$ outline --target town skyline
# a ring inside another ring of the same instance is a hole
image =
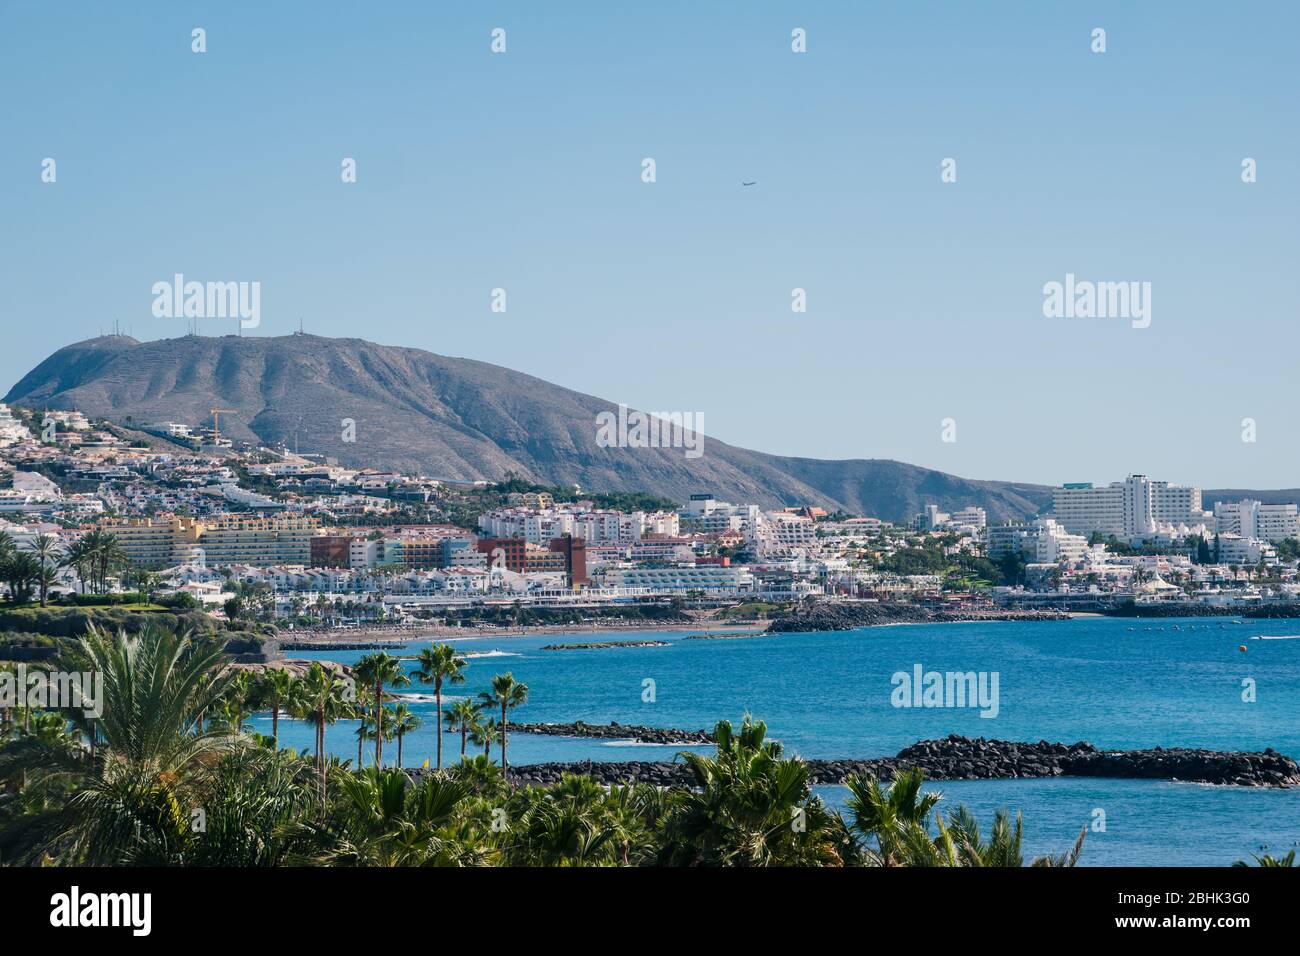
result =
[[[635,407],[696,409],[727,442],[796,457],[893,459],[964,476],[1038,482],[1142,469],[1227,486],[1293,487],[1300,423],[1285,410],[1293,328],[1297,130],[1274,119],[1287,113],[1293,9],[1272,9],[1266,28],[1211,4],[1172,21],[1155,8],[1018,6],[1015,18],[953,6],[922,26],[908,10],[829,4],[814,11],[681,5],[550,20],[519,3],[485,12],[410,8],[397,18],[365,18],[345,30],[278,10],[141,11],[5,9],[5,35],[30,38],[0,63],[16,103],[1,161],[6,219],[22,235],[6,289],[11,322],[0,377],[12,382],[56,347],[120,323],[141,340],[184,334],[186,319],[153,315],[154,285],[180,273],[200,281],[261,282],[259,336],[306,329],[483,360]],[[1088,282],[1151,284],[1144,318],[1045,316],[1044,287],[1073,275]],[[234,138],[218,158],[199,148],[220,127]],[[1257,422],[1257,442],[1240,441],[1244,418]],[[194,28],[206,29],[205,53],[191,51]],[[44,159],[57,161],[57,181],[42,182]],[[505,52],[492,52],[495,27],[508,34]],[[958,440],[942,442],[942,421],[952,418]],[[506,312],[493,312],[495,289],[508,292]],[[1094,52],[1094,29],[1106,29],[1106,52]],[[806,52],[792,50],[793,30],[805,30]],[[806,312],[791,311],[794,289],[803,290]]]

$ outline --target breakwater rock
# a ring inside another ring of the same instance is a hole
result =
[[[1137,604],[1132,601],[1125,601],[1110,608],[1104,609],[1102,613],[1112,617],[1154,619],[1204,617],[1230,617],[1243,616],[1242,608],[1235,606],[1195,604],[1188,602],[1153,603]]]
[[[553,651],[560,650],[576,650],[599,649],[627,647],[663,647],[670,646],[670,642],[650,640],[644,641],[624,641],[554,644],[544,645],[541,650]]]
[[[633,725],[622,725],[616,722],[605,724],[590,724],[579,720],[571,723],[548,723],[532,724],[510,723],[510,729],[515,732],[556,736],[602,739],[633,740],[640,743],[655,744],[708,744],[714,741],[713,734],[704,730],[690,731],[671,728],[661,728]]]
[[[321,650],[338,651],[364,651],[401,649],[418,638],[412,637],[404,640],[366,641],[282,641],[279,645],[280,651],[317,651]]]
[[[1242,617],[1250,619],[1289,619],[1300,618],[1300,602],[1293,601],[1264,604],[1255,608],[1251,608],[1242,612]]]
[[[1270,748],[1260,753],[1226,752],[1182,748],[1121,751],[1102,751],[1088,743],[1022,743],[952,735],[944,739],[923,741],[905,748],[894,757],[865,760],[810,759],[806,761],[814,784],[842,784],[851,774],[872,774],[883,780],[891,779],[899,769],[921,768],[930,781],[1071,776],[1134,779],[1158,779],[1237,786],[1284,787],[1300,785],[1300,764]],[[646,761],[614,762],[584,762],[521,765],[511,768],[512,777],[518,782],[539,785],[556,783],[564,773],[588,775],[605,785],[636,781],[661,786],[692,786],[690,770],[680,762]]]
[[[1105,615],[1116,617],[1151,618],[1235,617],[1246,619],[1291,619],[1300,618],[1300,601],[1272,601],[1250,605],[1240,603],[1228,605],[1210,605],[1188,602],[1149,603],[1138,604],[1130,600],[1102,610]]]
[[[787,612],[774,619],[768,629],[769,633],[847,630],[886,624],[915,623],[945,623],[987,621],[1044,621],[1069,619],[1065,612],[1046,610],[1017,610],[983,606],[964,608],[940,608],[901,602],[822,602],[811,607]]]

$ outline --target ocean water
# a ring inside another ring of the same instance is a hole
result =
[[[530,722],[583,720],[697,729],[752,713],[789,752],[808,757],[874,757],[892,754],[914,741],[953,734],[1026,741],[1087,741],[1106,748],[1179,746],[1234,750],[1274,749],[1300,757],[1300,639],[1263,639],[1300,635],[1300,622],[1193,619],[1149,621],[1087,618],[1066,621],[887,626],[844,632],[691,640],[683,633],[465,638],[449,641],[469,656],[466,684],[445,689],[444,702],[485,690],[492,675],[509,671],[530,687],[529,701],[511,713],[512,719]],[[1222,865],[1266,848],[1282,853],[1300,841],[1300,790],[1270,791],[1179,783],[1060,778],[1044,780],[936,782],[947,806],[965,802],[987,826],[999,806],[1023,812],[1027,855],[1063,850],[1103,811],[1106,830],[1089,832],[1082,861],[1096,865]],[[894,673],[911,673],[918,663],[926,670],[997,673],[997,716],[982,717],[979,707],[894,707]],[[682,748],[511,734],[511,764],[561,760],[671,759]],[[418,765],[434,755],[434,708],[429,687],[416,683],[397,691],[420,696],[408,704],[426,723],[404,742],[405,764]],[[668,646],[543,652],[546,643],[652,639],[668,641]],[[355,723],[331,725],[326,744],[333,753],[356,760]],[[281,743],[306,749],[312,745],[311,729],[295,721],[281,721]],[[322,651],[296,655],[352,663],[366,652]],[[444,736],[444,763],[458,758],[459,736]],[[844,788],[818,790],[831,805],[842,806]],[[269,734],[269,715],[255,715],[252,726]],[[415,641],[403,653],[416,654],[428,641]],[[385,746],[386,761],[396,757],[395,743]]]

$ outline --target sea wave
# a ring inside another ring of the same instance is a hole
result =
[[[620,740],[601,741],[601,746],[610,747],[669,747],[678,749],[687,748],[711,748],[715,745],[708,743],[693,744],[681,743],[659,743],[626,739]]]
[[[437,700],[436,695],[415,692],[411,693],[399,693],[392,695],[403,701],[415,703],[436,703]],[[446,703],[454,699],[447,695],[443,695],[443,702]]]
[[[511,657],[522,656],[516,652],[507,652],[498,650],[486,651],[488,652],[470,653],[462,655],[467,660],[472,659],[502,657]]]

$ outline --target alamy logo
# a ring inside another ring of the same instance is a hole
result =
[[[73,885],[68,893],[54,894],[51,898],[50,925],[59,928],[94,927],[130,927],[136,937],[148,936],[151,931],[151,893],[81,893],[78,886]]]
[[[980,718],[996,718],[1000,709],[999,687],[1000,681],[999,672],[950,672],[924,671],[922,664],[916,663],[911,673],[900,671],[893,674],[891,679],[894,689],[891,693],[891,704],[896,708],[980,708]]]
[[[1077,281],[1074,273],[1067,273],[1064,283],[1051,281],[1043,286],[1043,315],[1049,318],[1114,318],[1131,319],[1132,328],[1143,329],[1151,325],[1151,285],[1150,281],[1108,282]]]
[[[699,412],[643,412],[629,409],[627,405],[620,403],[617,415],[609,410],[596,415],[597,432],[596,439],[598,447],[639,448],[683,448],[687,459],[700,458],[703,453],[703,414]]]
[[[25,664],[19,663],[13,670],[0,672],[0,708],[8,710],[17,707],[36,709],[81,709],[88,718],[98,718],[101,714],[103,676],[96,672],[71,672],[35,670],[28,672]]]
[[[185,280],[183,274],[176,273],[171,282],[160,281],[153,284],[151,291],[154,296],[152,314],[158,318],[239,318],[241,329],[257,328],[260,324],[260,281],[197,282]]]

